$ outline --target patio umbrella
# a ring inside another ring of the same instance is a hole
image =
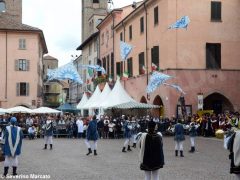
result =
[[[7,112],[10,113],[30,113],[33,111],[31,109],[21,106],[17,106],[12,108],[7,109]]]
[[[32,113],[41,114],[53,114],[60,113],[62,112],[51,108],[45,107],[41,107],[33,110],[32,109]]]
[[[0,108],[0,115],[3,114],[7,113],[8,111],[6,109]]]

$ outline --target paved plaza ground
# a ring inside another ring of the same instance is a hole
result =
[[[139,169],[138,155],[139,149],[135,149],[131,152],[123,153],[121,151],[124,140],[98,140],[98,156],[86,156],[87,149],[83,139],[71,139],[59,138],[54,140],[54,150],[42,150],[44,141],[43,139],[31,140],[25,139],[23,143],[22,154],[19,160],[19,165],[18,174],[31,175],[29,174],[50,175],[53,180],[99,180],[144,180],[144,172]],[[228,151],[224,149],[222,140],[211,138],[198,137],[196,141],[197,145],[197,152],[193,154],[187,153],[190,145],[188,136],[184,144],[184,158],[174,156],[174,144],[173,137],[164,137],[164,144],[165,164],[164,168],[160,170],[160,180],[235,180],[234,176],[229,174],[229,166]],[[1,163],[0,173],[3,174],[3,163]]]

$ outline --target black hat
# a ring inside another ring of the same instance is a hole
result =
[[[157,124],[153,121],[149,121],[148,124],[148,129],[154,129],[156,125]]]

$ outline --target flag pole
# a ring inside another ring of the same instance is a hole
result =
[[[176,70],[178,67],[178,44],[177,46],[178,42],[178,35],[177,31],[178,33],[178,28],[176,28]],[[176,0],[176,22],[178,19],[178,0]]]

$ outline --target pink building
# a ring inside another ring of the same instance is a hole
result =
[[[6,8],[5,12],[0,14],[0,75],[0,107],[7,108],[12,107],[18,105],[23,105],[29,107],[33,107],[40,106],[42,102],[42,92],[43,80],[42,82],[43,74],[42,64],[43,54],[47,53],[47,48],[43,33],[40,29],[23,24],[21,19],[22,15],[22,0],[17,0],[15,1],[6,1]]]
[[[98,28],[100,33],[99,34],[100,42],[99,44],[100,48],[99,57],[102,62],[102,66],[105,68],[106,72],[114,78],[115,74],[116,74],[114,70],[115,64],[114,56],[115,48],[119,48],[120,47],[115,47],[115,32],[113,27],[119,23],[120,23],[122,19],[123,19],[131,13],[134,9],[131,5],[120,8],[120,9],[113,9],[102,21],[97,27]],[[142,3],[137,3],[136,6],[137,7]]]
[[[128,71],[130,78],[123,83],[127,91],[135,100],[149,103],[161,105],[160,115],[169,116],[176,115],[180,94],[176,90],[169,87],[162,86],[147,99],[146,88],[150,75],[146,75],[152,71],[152,65],[155,64],[164,73],[175,76],[169,83],[175,83],[181,86],[186,93],[185,98],[185,104],[188,105],[188,109],[195,113],[198,108],[198,101],[197,96],[199,93],[203,94],[204,102],[204,109],[213,109],[217,114],[226,110],[235,111],[240,111],[240,74],[240,63],[239,59],[240,53],[240,41],[239,0],[221,0],[217,1],[205,0],[194,1],[190,0],[181,1],[177,0],[145,0],[143,3],[114,26],[114,60],[115,65],[114,70],[114,74],[122,75],[123,71]],[[120,56],[120,40],[124,41],[134,46],[133,50],[128,57],[127,61],[123,63]],[[191,22],[187,29],[168,29],[169,26],[185,15],[189,16]],[[109,19],[108,25],[100,27],[100,34],[107,30],[111,24]],[[100,46],[100,55],[108,51],[104,46]],[[100,41],[107,41],[101,36]],[[159,114],[159,112],[154,113]]]

